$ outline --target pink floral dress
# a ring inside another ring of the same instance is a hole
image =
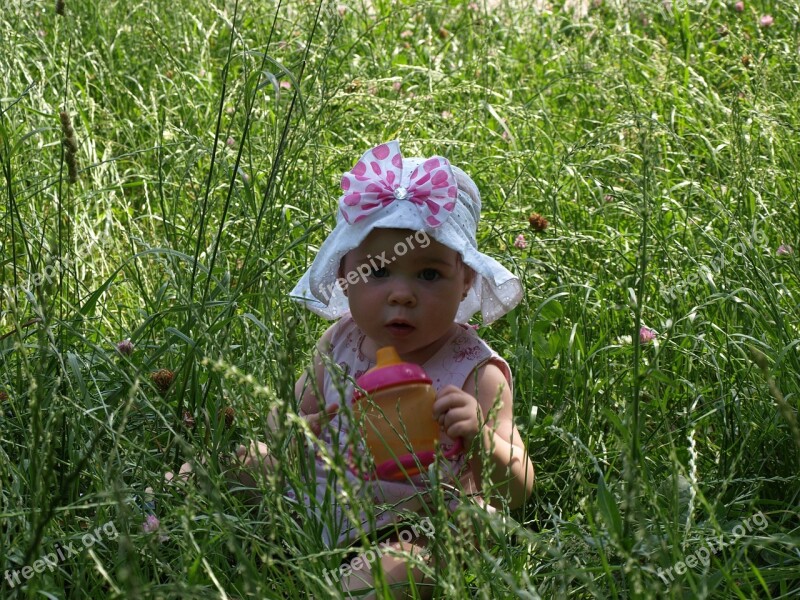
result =
[[[350,408],[354,387],[353,382],[374,365],[361,350],[365,335],[347,314],[336,323],[332,332],[330,353],[322,387],[326,406],[338,403],[340,411],[318,437],[323,446],[314,450],[312,469],[316,478],[316,493],[314,499],[303,493],[305,504],[320,518],[325,545],[340,545],[351,541],[362,533],[385,527],[402,519],[404,511],[424,511],[425,495],[431,488],[429,473],[423,473],[401,481],[369,481],[360,476],[356,461],[365,454],[360,434],[350,428]],[[490,362],[499,367],[511,387],[512,379],[508,364],[479,337],[473,328],[460,324],[439,351],[422,365],[437,392],[449,384],[463,388],[472,371]],[[467,465],[462,453],[439,467],[438,477],[442,483],[458,486],[458,480]],[[376,507],[373,520],[352,506],[351,499],[353,495],[372,499]],[[450,449],[454,442],[442,432],[440,443],[443,451]],[[297,494],[290,490],[286,496],[295,501]],[[458,502],[455,496],[450,504],[452,510]]]

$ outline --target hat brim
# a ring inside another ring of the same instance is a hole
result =
[[[429,237],[459,253],[464,263],[475,272],[475,278],[467,296],[461,303],[455,318],[456,322],[467,323],[475,313],[480,311],[483,322],[488,324],[496,320],[514,308],[522,298],[523,291],[519,279],[496,260],[478,250],[471,242],[471,236],[465,236],[458,223],[449,221],[436,228],[427,226],[416,208],[409,203],[396,202],[357,226],[349,225],[340,218],[335,228],[321,246],[312,264],[291,292],[289,297],[303,304],[311,311],[326,319],[337,319],[349,313],[349,301],[337,283],[341,260],[350,251],[358,247],[373,229],[398,229],[398,223],[405,225],[400,229],[408,229],[418,236],[409,235],[408,246],[422,242],[418,232],[424,232]]]

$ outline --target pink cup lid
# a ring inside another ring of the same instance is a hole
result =
[[[393,346],[388,346],[377,350],[377,364],[357,379],[355,384],[367,393],[373,393],[377,391],[398,385],[414,383],[425,383],[430,384],[431,380],[420,365],[402,361]],[[364,396],[360,390],[356,389],[354,399]]]

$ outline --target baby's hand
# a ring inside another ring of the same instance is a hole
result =
[[[239,445],[235,452],[237,468],[231,472],[232,478],[247,487],[256,488],[257,484],[254,474],[259,471],[265,475],[276,466],[276,460],[270,453],[266,443],[251,440],[248,446]],[[331,405],[323,411],[308,415],[302,415],[307,421],[311,430],[315,435],[319,435],[324,424],[337,413],[339,405]]]
[[[312,432],[318,436],[321,432],[322,428],[329,420],[335,416],[339,409],[339,405],[333,404],[325,408],[325,411],[320,411],[316,413],[308,414],[301,414],[307,421]]]
[[[464,446],[469,447],[480,430],[479,415],[481,410],[477,400],[471,395],[454,385],[448,385],[441,391],[433,405],[433,416],[439,423],[448,437],[454,439],[463,438]]]
[[[247,469],[268,468],[272,466],[274,462],[269,452],[268,446],[264,442],[251,441],[248,447],[241,445],[237,448],[235,454],[240,467]],[[306,415],[301,413],[301,416],[307,420],[310,428],[315,435],[319,435],[324,424],[338,412],[339,406],[334,404],[326,408],[324,412],[321,411],[316,413]]]

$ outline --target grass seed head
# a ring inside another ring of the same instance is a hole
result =
[[[69,113],[65,111],[61,111],[59,115],[61,123],[63,136],[62,143],[65,149],[64,157],[68,170],[68,183],[72,184],[77,182],[78,174],[78,167],[76,158],[78,147],[71,121]]]
[[[62,127],[62,130],[64,137],[74,137],[74,131],[72,127],[71,120],[69,113],[65,111],[60,111],[59,115]]]

